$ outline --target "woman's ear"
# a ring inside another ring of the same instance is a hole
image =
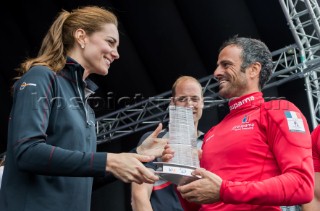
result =
[[[86,34],[84,30],[80,28],[81,29],[77,29],[75,32],[75,39],[82,49],[83,47],[84,49],[86,42],[85,43]]]

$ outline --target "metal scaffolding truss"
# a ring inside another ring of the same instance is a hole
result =
[[[274,64],[273,74],[271,79],[267,84],[264,89],[266,89],[286,83],[286,82],[304,77],[313,127],[315,127],[320,120],[319,115],[319,83],[317,74],[320,72],[320,59],[319,52],[320,48],[319,7],[316,0],[299,0],[293,1],[283,0],[279,0],[288,22],[291,31],[294,37],[296,43],[273,52],[272,53]],[[168,122],[168,106],[170,102],[171,91],[158,95],[100,117],[96,119],[97,142],[99,144],[114,140],[134,133],[155,126],[160,122]],[[227,100],[218,96],[217,92],[218,82],[211,76],[207,76],[199,80],[203,88],[205,109],[227,102]]]
[[[320,30],[319,25],[320,11],[319,6],[317,0],[279,0],[280,4],[282,8],[288,23],[290,29],[295,40],[299,54],[300,59],[301,67],[296,69],[304,74],[305,86],[308,99],[308,103],[311,116],[312,126],[314,129],[320,120],[319,115],[319,79],[318,75],[320,70],[319,65],[309,66],[310,62],[316,63],[319,59],[320,41]],[[308,69],[311,71],[306,71]]]
[[[170,102],[171,98],[171,90],[161,94],[147,99],[135,104],[128,106],[124,108],[100,117],[96,119],[97,140],[98,144],[113,140],[145,129],[156,125],[160,122],[164,123],[168,122],[168,106]],[[221,98],[217,94],[214,90],[218,85],[217,81],[210,76],[208,76],[199,80],[203,88],[205,99],[205,105],[204,109],[209,108],[218,104],[226,102],[226,100]]]

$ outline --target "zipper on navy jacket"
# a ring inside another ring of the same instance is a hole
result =
[[[88,114],[88,112],[86,108],[86,101],[84,101],[82,94],[79,87],[79,84],[77,71],[75,71],[76,82],[77,90],[79,94],[80,98],[84,108],[85,113],[85,117],[87,126],[92,124],[91,122],[93,121],[89,121]]]

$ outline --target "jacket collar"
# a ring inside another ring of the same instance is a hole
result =
[[[234,111],[243,109],[251,107],[260,106],[264,101],[262,92],[254,92],[254,93],[231,99],[229,102],[229,108],[231,112]]]
[[[83,85],[83,88],[86,88],[94,92],[98,89],[98,86],[91,80],[87,77],[84,82],[83,80],[82,80],[84,72],[84,68],[76,61],[70,57],[67,57],[66,63],[64,69],[58,73],[60,74],[60,75],[74,82],[78,79],[78,83]],[[76,76],[77,74],[77,78]]]

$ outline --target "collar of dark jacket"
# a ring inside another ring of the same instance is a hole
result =
[[[64,68],[60,73],[62,76],[66,78],[75,82],[76,82],[75,73],[77,76],[78,82],[83,85],[83,88],[86,88],[94,92],[98,89],[98,86],[91,80],[87,77],[84,82],[83,80],[82,80],[84,72],[84,68],[76,61],[70,57],[67,57],[66,64]]]

